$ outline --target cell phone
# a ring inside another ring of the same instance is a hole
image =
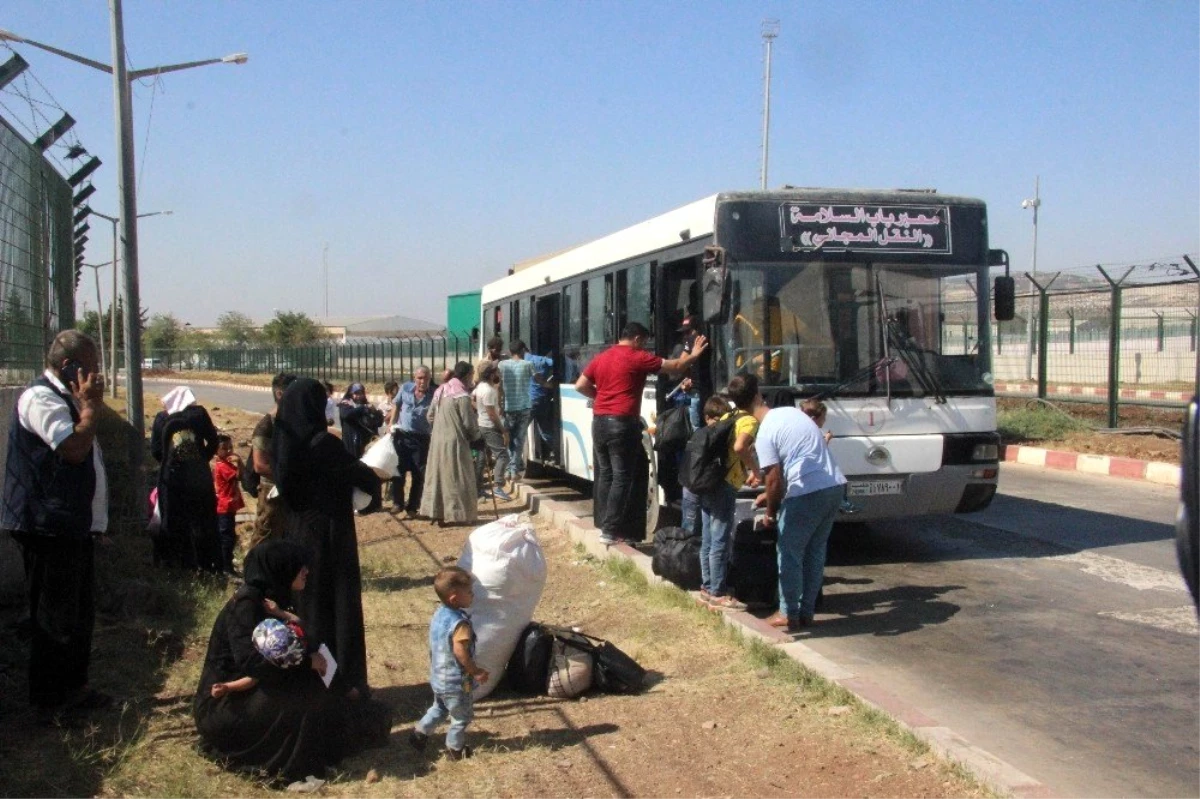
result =
[[[75,361],[69,361],[62,370],[62,376],[67,384],[73,383],[79,385],[81,378],[86,378],[87,372],[79,362]]]

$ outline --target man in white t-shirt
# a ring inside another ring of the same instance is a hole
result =
[[[472,393],[477,415],[477,421],[485,447],[477,452],[476,469],[481,498],[487,495],[482,481],[485,462],[489,455],[494,459],[492,474],[492,496],[507,502],[512,497],[503,489],[509,458],[509,435],[505,428],[500,405],[501,374],[496,364],[487,364],[481,370],[479,382]]]
[[[22,546],[29,585],[30,611],[33,627],[29,667],[29,699],[40,713],[55,714],[99,709],[111,704],[111,698],[89,688],[89,669],[94,617],[94,540],[105,536],[108,526],[108,488],[102,453],[96,437],[98,412],[105,392],[94,341],[76,329],[59,332],[48,350],[45,373],[31,383],[18,400],[14,423],[10,426],[0,525]]]
[[[834,461],[822,432],[807,414],[793,406],[768,409],[760,393],[753,405],[753,413],[760,423],[755,446],[766,489],[757,502],[766,507],[766,522],[778,527],[779,611],[766,621],[771,625],[794,633],[812,623],[817,597],[822,584],[828,539],[843,496],[845,479]]]

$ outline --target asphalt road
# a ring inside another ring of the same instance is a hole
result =
[[[1200,645],[1195,610],[1179,576],[1172,545],[1176,489],[1133,481],[1005,463],[996,502],[982,513],[840,527],[831,543],[824,611],[803,640],[817,651],[873,681],[1064,796],[1200,796]],[[265,413],[272,405],[269,393],[195,385],[199,401]],[[566,485],[553,488],[564,499],[576,499],[582,516],[591,505]],[[147,381],[147,389],[161,392],[173,384]]]

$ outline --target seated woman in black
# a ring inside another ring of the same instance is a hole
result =
[[[304,589],[308,571],[308,555],[302,546],[282,540],[268,540],[251,549],[245,560],[245,582],[221,611],[214,625],[193,710],[197,728],[206,751],[230,767],[290,782],[312,776],[323,777],[326,769],[348,754],[342,714],[320,678],[328,664],[314,651],[302,664],[288,669],[275,666],[261,656],[252,640],[253,629],[264,619],[292,606],[292,592]],[[308,650],[313,650],[318,643],[310,639]]]

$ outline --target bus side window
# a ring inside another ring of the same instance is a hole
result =
[[[584,283],[576,282],[563,288],[563,299],[562,318],[564,322],[563,341],[564,369],[564,385],[572,383],[577,379],[584,365],[581,356],[581,349],[584,342]]]

